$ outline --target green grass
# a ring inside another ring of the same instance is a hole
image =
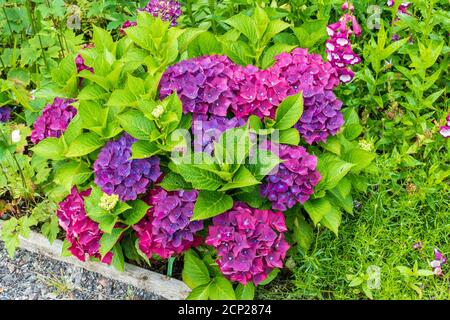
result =
[[[444,265],[444,277],[425,276],[405,278],[396,267],[403,266],[411,268],[416,262],[419,269],[432,270],[428,263],[434,259],[433,249],[437,246],[446,256],[450,255],[450,188],[448,180],[436,184],[433,172],[450,173],[448,166],[448,154],[431,154],[428,164],[396,171],[398,163],[387,156],[380,156],[377,161],[378,173],[372,177],[373,183],[367,194],[359,196],[357,209],[352,216],[347,214],[342,221],[338,237],[323,228],[319,228],[316,234],[316,241],[307,253],[299,252],[292,261],[288,261],[293,273],[290,278],[278,281],[258,291],[258,297],[265,299],[368,299],[361,286],[351,287],[348,275],[365,275],[369,266],[380,267],[380,287],[371,291],[374,299],[449,299],[450,264]],[[423,250],[413,250],[412,245],[419,240],[423,242]]]

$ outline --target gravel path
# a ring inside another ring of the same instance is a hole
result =
[[[56,300],[60,299],[89,300],[121,300],[126,299],[149,300],[161,299],[152,293],[144,291],[120,282],[106,278],[97,273],[91,272],[75,266],[24,250],[20,249],[16,252],[14,259],[9,258],[2,241],[0,241],[0,300],[6,300],[10,299],[21,300],[47,299]]]

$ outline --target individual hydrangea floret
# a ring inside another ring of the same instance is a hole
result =
[[[208,117],[209,116],[203,115],[194,115],[192,122],[192,130],[194,137],[194,152],[204,152],[212,156],[214,149],[214,141],[218,141],[222,133],[231,128],[239,127],[245,125],[245,121],[242,119],[236,117],[229,119],[225,117],[216,116],[212,115]]]
[[[278,150],[278,155],[282,161],[269,175],[265,177],[264,183],[260,186],[260,192],[262,196],[268,198],[272,203],[272,209],[277,210],[284,211],[292,207],[298,203],[305,203],[314,192],[314,188],[321,179],[321,175],[317,170],[317,157],[313,155],[308,154],[304,147],[300,146],[291,146],[280,144]],[[267,150],[273,150],[274,144],[268,143]]]
[[[84,198],[90,195],[91,189],[80,192],[79,193],[76,187],[73,187],[70,195],[65,198],[59,205],[57,212],[57,216],[59,220],[59,224],[66,234],[66,239],[70,244],[69,251],[81,261],[86,261],[86,256],[99,259],[105,263],[110,264],[112,259],[112,253],[110,252],[103,257],[102,258],[99,252],[100,245],[99,242],[103,234],[103,233],[99,228],[97,223],[92,220],[87,216],[84,205]]]
[[[229,108],[233,101],[234,96],[229,87],[233,81],[235,65],[225,56],[211,55],[184,60],[170,67],[163,75],[160,82],[160,97],[163,99],[175,91],[182,102],[184,113],[209,114],[220,116],[226,116]]]
[[[193,214],[194,205],[198,195],[198,192],[194,190],[190,191],[183,190],[179,191],[168,192],[159,187],[151,190],[145,200],[151,207],[148,209],[146,217],[133,227],[137,234],[139,241],[139,247],[150,259],[154,253],[163,258],[168,258],[174,255],[179,254],[201,243],[201,238],[196,233],[203,229],[203,221],[190,221]]]
[[[267,70],[261,70],[251,65],[244,68],[238,66],[235,68],[234,81],[232,86],[235,96],[235,100],[231,106],[231,110],[237,118],[248,118],[251,114],[256,115],[263,119],[265,117],[274,118],[277,106],[286,98],[289,88],[285,78],[281,76],[278,70],[271,68]]]
[[[95,182],[107,195],[118,195],[121,201],[135,200],[139,194],[145,193],[151,182],[155,182],[161,175],[159,164],[159,158],[155,156],[144,159],[131,159],[131,145],[138,140],[125,133],[117,140],[109,141],[101,150],[94,164]]]
[[[445,138],[450,138],[450,112],[446,118],[446,125],[442,126],[441,126],[440,130],[440,134]]]
[[[155,17],[160,17],[162,21],[167,21],[171,22],[171,26],[177,26],[177,20],[182,13],[180,4],[178,1],[170,0],[150,0],[146,6],[142,10],[149,13]]]
[[[361,58],[352,50],[350,38],[351,35],[360,36],[362,31],[354,15],[350,13],[345,13],[338,22],[332,24],[327,26],[327,32],[329,36],[326,42],[326,49],[328,60],[335,69],[339,75],[340,82],[347,83],[353,79],[354,75],[353,70],[350,70],[349,66],[361,63]]]
[[[31,134],[31,141],[35,144],[46,138],[51,137],[59,138],[63,134],[70,122],[75,116],[77,114],[77,110],[71,104],[76,100],[72,99],[65,99],[56,97],[52,104],[48,104],[43,110],[42,115],[35,121],[32,133]]]
[[[4,122],[9,122],[11,118],[11,114],[12,110],[11,108],[6,106],[7,107],[1,107],[0,110],[0,122],[6,123]]]
[[[285,218],[281,212],[273,212],[269,210],[260,210],[251,208],[245,204],[240,202],[235,202],[232,209],[220,215],[213,218],[212,224],[208,230],[208,235],[205,242],[217,249],[218,260],[217,261],[221,271],[226,277],[233,281],[237,281],[244,285],[251,281],[256,285],[265,280],[270,272],[275,268],[282,268],[285,257],[289,246],[284,237],[284,232],[287,231],[285,223]]]

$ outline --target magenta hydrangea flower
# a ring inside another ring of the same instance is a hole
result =
[[[230,119],[223,117],[212,115],[208,117],[207,115],[201,115],[195,114],[192,120],[192,132],[194,136],[194,152],[204,152],[212,156],[214,149],[214,141],[218,141],[222,133],[231,128],[241,127],[241,126],[245,125],[245,120],[235,117]]]
[[[42,115],[35,121],[31,135],[31,141],[36,144],[42,140],[49,137],[54,137],[59,138],[63,134],[70,122],[75,116],[77,114],[77,110],[71,104],[76,100],[72,99],[65,99],[56,97],[52,104],[48,104],[43,110]]]
[[[180,4],[178,1],[170,0],[150,0],[146,6],[146,7],[141,10],[148,12],[155,17],[160,17],[162,21],[167,21],[171,22],[171,26],[177,26],[177,20],[182,13]]]
[[[80,55],[82,54],[78,54],[75,59],[76,69],[77,67],[77,72],[79,73],[84,70],[87,70],[93,73],[94,73],[94,69],[93,68],[86,65],[85,62],[84,58]],[[83,49],[92,48],[95,46],[92,44],[85,44],[83,47]]]
[[[0,110],[0,122],[6,123],[4,122],[9,122],[11,118],[11,114],[12,110],[11,108],[6,106],[7,107],[1,107]]]
[[[232,87],[235,95],[235,100],[231,106],[231,110],[237,118],[246,118],[253,114],[262,118],[267,117],[274,118],[275,114],[276,108],[288,95],[289,87],[285,78],[280,75],[279,70],[272,68],[265,70],[260,70],[254,66],[250,65],[244,68],[236,65],[233,81],[234,80]]]
[[[351,45],[350,37],[353,33],[356,37],[361,35],[362,30],[354,15],[350,13],[345,13],[338,22],[332,24],[327,27],[327,32],[329,36],[326,42],[326,49],[328,60],[338,73],[340,81],[344,83],[348,83],[353,79],[354,75],[353,71],[349,67],[349,66],[361,63],[361,59],[357,54],[353,52]]]
[[[137,22],[132,21],[128,20],[124,22],[121,27],[120,31],[119,31],[121,35],[125,35],[125,29],[129,28],[130,27],[136,26],[137,24]]]
[[[450,112],[446,118],[446,125],[442,126],[441,126],[440,130],[440,134],[445,138],[450,138]]]
[[[146,217],[137,224],[133,226],[139,240],[139,247],[150,259],[154,253],[163,258],[168,258],[176,254],[180,254],[193,246],[198,246],[201,242],[201,238],[196,233],[203,229],[203,221],[189,221],[192,218],[194,205],[198,195],[197,190],[187,191],[183,190],[179,191],[168,192],[158,186],[156,189],[151,190],[145,200],[151,207],[148,209]]]
[[[210,114],[220,116],[226,116],[229,108],[233,101],[234,96],[230,88],[234,75],[234,64],[225,56],[211,55],[184,60],[170,67],[163,75],[160,82],[160,94],[161,100],[176,91],[182,103],[184,113]]]
[[[70,195],[65,198],[60,204],[56,214],[59,220],[59,224],[66,233],[66,239],[70,244],[68,250],[81,261],[86,261],[86,256],[100,259],[104,263],[110,264],[112,259],[112,253],[110,252],[103,257],[102,258],[99,252],[100,245],[99,242],[103,234],[103,233],[99,228],[97,223],[92,220],[87,216],[84,206],[84,197],[90,196],[91,189],[80,192],[79,193],[76,187],[73,187]]]
[[[121,201],[135,200],[139,194],[145,193],[151,182],[155,182],[160,177],[161,173],[159,166],[159,158],[155,156],[144,159],[131,159],[131,145],[138,140],[125,133],[117,140],[109,141],[101,150],[94,164],[95,182],[106,194],[110,195],[114,194],[118,195]]]
[[[284,259],[289,246],[284,237],[283,233],[287,231],[284,215],[280,212],[273,212],[269,210],[260,210],[251,208],[244,203],[239,202],[235,202],[232,209],[220,215],[214,217],[212,223],[208,230],[208,234],[205,242],[217,249],[218,260],[217,261],[221,271],[226,277],[233,281],[238,281],[244,285],[251,281],[256,285],[265,280],[270,272],[275,268],[282,268]]]
[[[279,158],[283,161],[269,175],[265,177],[265,182],[261,185],[260,190],[261,196],[268,198],[272,203],[272,209],[283,211],[293,207],[296,203],[305,203],[314,192],[314,188],[321,179],[321,175],[317,170],[317,157],[313,155],[308,154],[304,147],[300,146],[291,146],[280,144],[278,154]],[[267,149],[273,150],[272,144],[269,143]]]

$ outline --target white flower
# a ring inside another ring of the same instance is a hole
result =
[[[17,130],[12,131],[11,135],[11,139],[13,143],[17,143],[21,141],[21,134],[19,129],[15,129]]]
[[[158,118],[164,113],[164,109],[162,105],[157,105],[151,112],[152,116],[157,119]]]

